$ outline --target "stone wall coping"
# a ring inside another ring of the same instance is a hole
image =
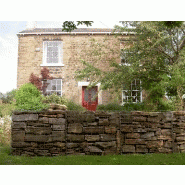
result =
[[[171,111],[157,112],[153,112],[137,111],[117,111],[113,112],[99,111],[92,112],[94,111],[88,111],[82,112],[82,111],[66,110],[48,110],[36,111],[26,110],[20,111],[16,110],[12,112],[14,113],[13,114],[17,115],[22,114],[32,114],[49,113],[62,112],[73,112],[85,114],[87,113],[92,114],[103,114],[110,115],[116,113],[123,114],[140,115],[144,116],[145,115],[153,116],[154,115],[164,113],[170,113],[176,115],[185,115],[185,111]]]
[[[14,115],[27,114],[36,114],[45,113],[46,111],[45,110],[39,111],[29,111],[31,110],[25,111],[27,110],[19,111],[16,110],[12,112]]]

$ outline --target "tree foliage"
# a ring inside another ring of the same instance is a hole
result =
[[[16,95],[17,90],[15,89],[12,90],[8,92],[4,95],[1,93],[0,94],[0,99],[2,100],[2,104],[3,103],[9,104],[8,103],[10,104],[13,103],[15,95]]]
[[[183,102],[182,95],[185,94],[185,88],[184,84],[185,80],[185,62],[184,57],[185,35],[185,24],[181,21],[166,21],[160,22],[156,21],[152,22],[134,22],[122,22],[122,26],[115,26],[115,30],[121,34],[117,35],[120,38],[123,32],[127,32],[129,36],[127,43],[129,47],[123,48],[120,53],[121,57],[124,58],[128,65],[119,65],[114,57],[110,62],[111,71],[102,71],[91,63],[83,61],[85,68],[82,70],[77,72],[77,79],[83,79],[87,77],[91,77],[92,84],[101,83],[103,89],[108,89],[112,88],[116,91],[123,89],[123,84],[128,87],[132,80],[139,79],[142,81],[142,89],[146,91],[147,95],[145,100],[150,105],[157,110],[162,109],[166,106],[164,99],[165,94],[175,96],[179,103],[178,108],[183,110]]]
[[[93,22],[94,21],[76,21],[76,24],[75,21],[67,21],[63,22],[62,28],[63,26],[63,31],[71,32],[72,30],[77,29],[77,26],[82,25],[91,26]]]

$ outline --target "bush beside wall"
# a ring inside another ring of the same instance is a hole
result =
[[[13,123],[12,124],[12,154],[15,155],[46,156],[65,155],[95,155],[142,153],[185,153],[185,139],[184,135],[185,131],[185,112],[155,112],[151,113],[147,112],[117,112],[109,113],[100,111],[94,112],[88,112],[53,110],[54,111],[28,112],[15,112],[12,116]]]

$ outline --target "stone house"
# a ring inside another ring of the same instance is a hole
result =
[[[106,104],[113,100],[114,96],[108,91],[99,91],[100,84],[90,89],[86,89],[89,83],[89,79],[85,79],[84,81],[77,81],[75,78],[75,71],[81,70],[83,66],[80,60],[91,62],[97,61],[96,66],[103,70],[110,70],[109,64],[106,60],[106,57],[111,57],[110,49],[113,48],[118,52],[113,54],[117,57],[117,62],[121,64],[120,49],[125,46],[126,39],[129,35],[124,34],[120,37],[116,38],[113,29],[105,29],[83,28],[77,29],[71,32],[64,32],[59,28],[36,28],[32,29],[29,29],[22,31],[17,34],[18,38],[18,55],[17,78],[17,88],[24,84],[29,82],[29,78],[32,72],[39,77],[42,68],[47,66],[53,79],[48,81],[47,94],[51,94],[53,92],[72,100],[76,103],[80,104],[90,110],[95,110],[98,104]],[[142,93],[140,89],[140,81],[136,80],[131,85],[131,91],[123,90],[121,97],[120,103],[125,102],[131,99],[135,102],[139,102],[142,101]],[[103,58],[99,59],[95,56],[92,55],[94,48],[93,44],[94,42],[97,48],[98,44],[104,44],[107,52]],[[96,93],[98,92],[97,98],[93,98]]]

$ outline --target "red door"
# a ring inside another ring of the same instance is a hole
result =
[[[97,87],[98,86],[94,87],[88,89],[87,86],[83,86],[82,89],[82,106],[86,108],[87,110],[92,111],[96,111],[96,110],[98,103],[97,91]]]

